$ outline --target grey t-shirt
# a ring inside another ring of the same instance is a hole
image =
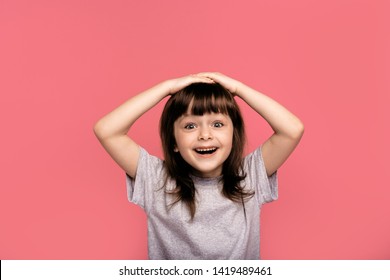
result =
[[[144,209],[148,218],[148,253],[150,259],[260,259],[260,212],[262,204],[276,200],[278,195],[277,172],[268,178],[261,154],[261,146],[244,158],[244,170],[247,175],[243,185],[245,189],[252,190],[256,193],[251,199],[245,202],[245,214],[242,203],[234,202],[221,195],[222,183],[218,182],[220,178],[203,178],[192,176],[196,190],[196,212],[192,222],[186,205],[180,202],[170,208],[166,207],[173,202],[172,195],[165,195],[163,186],[165,175],[164,161],[147,153],[143,148],[141,148],[135,180],[126,174],[126,182],[129,201],[138,205]],[[169,191],[175,188],[175,180],[168,180],[166,187]]]

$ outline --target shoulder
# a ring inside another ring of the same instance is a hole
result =
[[[156,156],[152,155],[144,148],[140,146],[140,149],[139,160],[136,172],[136,176],[138,176],[142,174],[144,175],[153,177],[161,175],[165,168],[165,165],[163,160]]]
[[[247,168],[254,164],[263,162],[262,151],[262,146],[260,146],[258,147],[250,153],[244,157],[243,162],[244,168]]]
[[[277,170],[270,176],[268,177],[263,158],[262,150],[262,146],[260,146],[245,157],[243,165],[244,170],[247,174],[246,180],[251,187],[255,190],[257,201],[261,204],[272,201],[277,199],[278,193],[278,181]]]

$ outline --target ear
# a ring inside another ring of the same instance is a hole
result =
[[[178,150],[177,146],[174,147],[174,152],[179,152],[179,148]]]

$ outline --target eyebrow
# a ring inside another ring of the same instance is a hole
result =
[[[197,115],[185,113],[179,117],[178,120],[182,121],[186,118],[198,118],[203,116],[207,114],[201,115]],[[216,117],[219,119],[225,119],[229,117],[229,116],[222,113],[212,113],[215,115],[219,115],[222,117]]]

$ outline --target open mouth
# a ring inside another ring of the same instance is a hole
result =
[[[218,149],[215,147],[211,148],[198,148],[194,150],[199,154],[203,155],[208,154],[212,154]]]

